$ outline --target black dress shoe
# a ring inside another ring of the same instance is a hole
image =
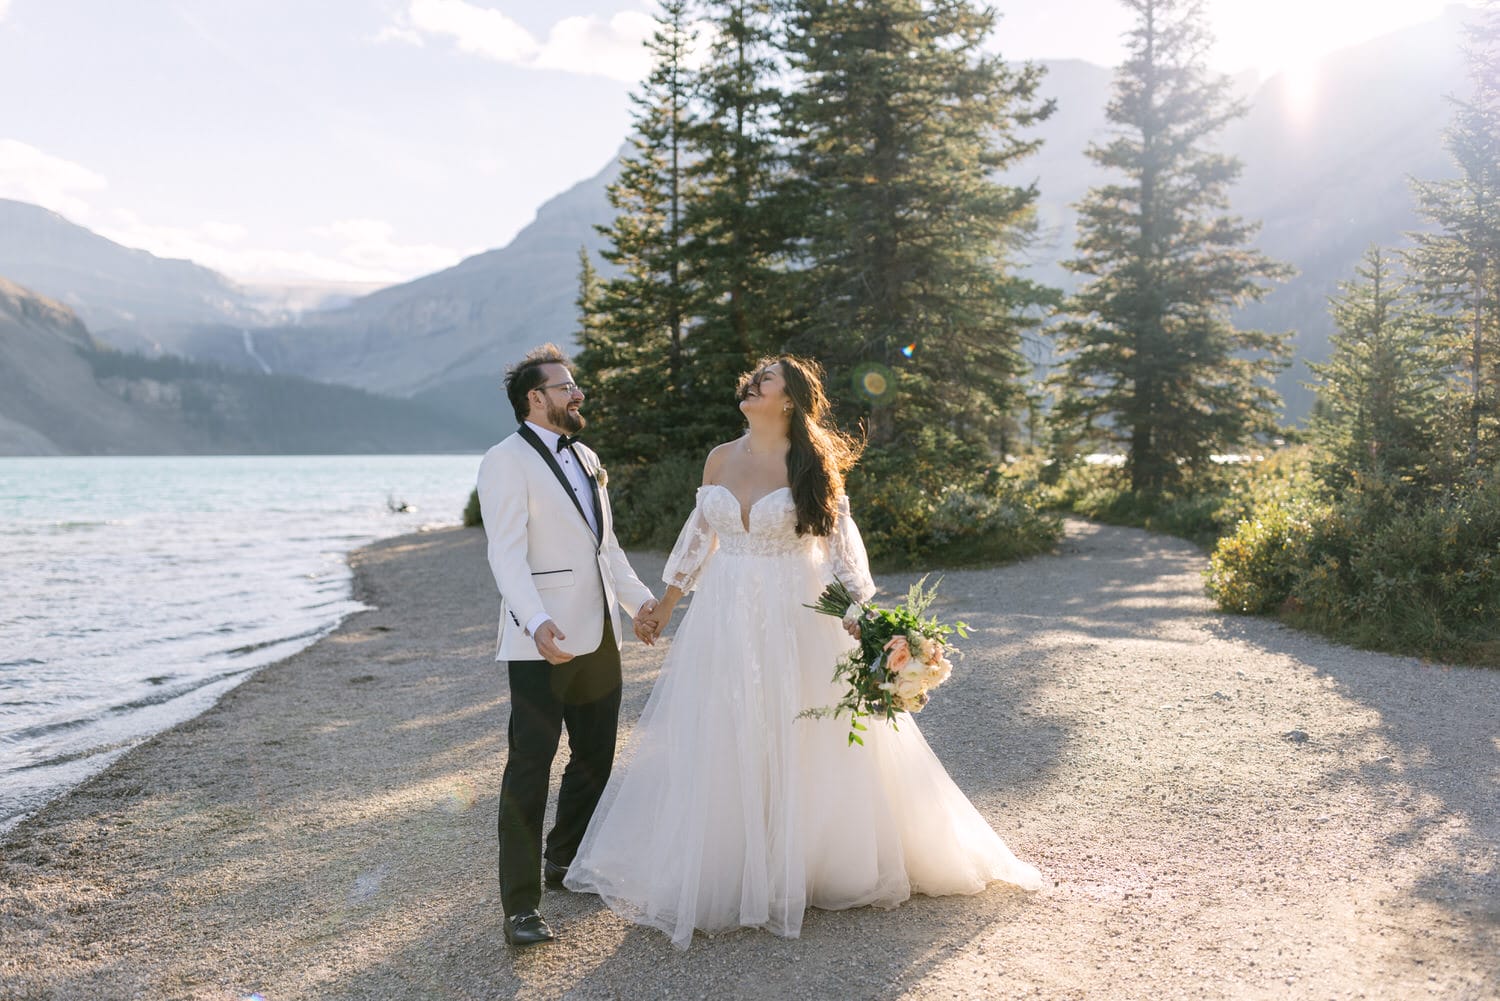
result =
[[[555,864],[549,860],[544,860],[543,874],[546,884],[550,886],[561,886],[568,872],[568,867]]]
[[[508,916],[503,927],[506,941],[513,946],[525,946],[553,940],[556,936],[536,909]]]

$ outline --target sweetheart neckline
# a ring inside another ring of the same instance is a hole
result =
[[[746,508],[732,490],[723,484],[706,484],[704,488],[718,487],[730,495],[740,510],[740,525],[747,534],[750,530],[749,521],[757,505],[774,495],[783,491],[791,492],[790,486],[778,487],[756,499]]]

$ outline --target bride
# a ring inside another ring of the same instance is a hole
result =
[[[897,716],[898,728],[872,722],[862,747],[847,745],[847,720],[796,718],[803,709],[834,705],[843,692],[832,680],[834,663],[852,645],[839,621],[804,608],[836,574],[864,601],[875,592],[861,538],[842,490],[842,474],[853,464],[859,448],[831,426],[819,366],[810,360],[786,356],[761,364],[738,388],[749,433],[710,452],[694,509],[665,567],[666,596],[637,622],[644,636],[656,637],[684,593],[698,590],[661,668],[658,680],[562,882],[571,890],[597,893],[613,911],[635,922],[660,928],[685,950],[695,929],[711,933],[752,925],[789,938],[798,936],[805,908],[894,907],[913,894],[975,893],[997,879],[1035,890],[1042,884],[1037,870],[1016,858],[954,784],[907,714]]]

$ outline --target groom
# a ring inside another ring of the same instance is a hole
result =
[[[578,411],[585,395],[573,381],[566,356],[551,344],[533,350],[506,372],[505,387],[519,425],[518,431],[489,450],[479,467],[478,490],[491,568],[502,597],[497,659],[507,661],[511,711],[499,809],[499,873],[506,940],[516,947],[551,940],[555,936],[539,913],[543,865],[549,885],[560,883],[579,845],[612,767],[621,694],[619,605],[632,615],[657,604],[648,588],[638,579],[614,537],[610,506],[598,457],[574,437],[587,423]],[[543,852],[542,835],[550,769],[565,725],[571,754],[561,781],[557,813]]]

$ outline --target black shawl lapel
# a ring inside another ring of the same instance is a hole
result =
[[[604,529],[600,488],[595,474],[589,472],[580,460],[580,466],[584,471],[589,483],[595,519],[595,524],[599,525],[599,531],[602,535]],[[574,452],[575,461],[578,453]]]
[[[583,521],[585,526],[593,535],[593,531],[589,526],[587,518],[570,482],[553,455],[549,451],[539,437],[523,421],[518,428],[519,434],[538,452],[551,470]],[[590,481],[593,485],[594,503],[597,517],[599,504],[597,483],[590,477]]]

